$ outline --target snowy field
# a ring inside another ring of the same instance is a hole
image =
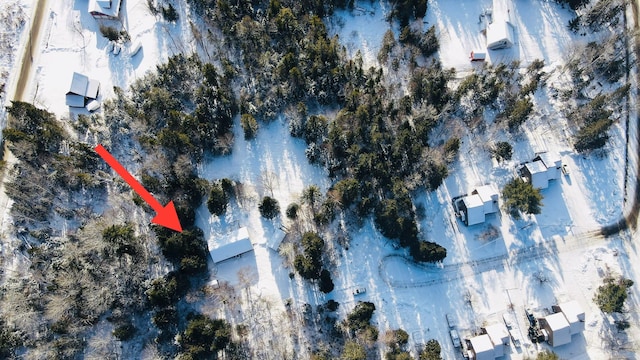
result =
[[[323,193],[331,186],[325,171],[306,162],[304,141],[290,137],[284,118],[262,126],[255,141],[246,142],[236,119],[233,154],[211,160],[200,167],[200,176],[210,180],[228,177],[243,184],[246,195],[221,218],[211,216],[205,206],[197,209],[197,222],[211,244],[224,245],[225,234],[246,225],[254,243],[254,252],[214,267],[212,278],[247,288],[247,299],[265,298],[273,315],[285,310],[284,299],[291,299],[293,308],[301,308],[304,304],[319,305],[331,298],[339,302],[341,315],[348,313],[359,299],[376,303],[374,318],[382,334],[386,329],[403,328],[409,333],[412,347],[434,338],[442,345],[444,359],[457,358],[445,325],[445,314],[453,315],[463,337],[471,336],[479,327],[499,322],[502,314],[513,309],[526,340],[524,308],[531,308],[540,315],[558,301],[577,300],[587,312],[586,331],[573,337],[573,343],[553,349],[564,359],[637,358],[640,335],[637,325],[627,331],[627,341],[612,345],[608,341],[613,327],[592,302],[593,294],[606,271],[640,281],[640,257],[634,243],[625,238],[606,240],[592,236],[590,232],[619,218],[623,210],[624,124],[615,124],[605,158],[583,157],[574,153],[567,139],[563,121],[554,118],[560,104],[549,101],[544,90],[535,99],[537,114],[527,125],[523,136],[514,145],[514,160],[497,165],[485,149],[486,139],[502,140],[506,134],[467,134],[463,138],[460,154],[443,186],[433,193],[417,195],[416,203],[425,209],[420,224],[422,236],[445,246],[449,253],[443,264],[420,267],[406,263],[403,251],[394,249],[374,228],[370,220],[357,233],[351,234],[349,250],[340,250],[332,274],[336,288],[327,296],[288,276],[291,269],[283,267],[283,257],[268,246],[283,236],[279,222],[261,219],[256,205],[264,194],[277,198],[283,213],[289,203],[297,201],[303,188],[317,184]],[[114,85],[123,88],[174,53],[194,51],[193,40],[186,15],[176,24],[168,24],[151,14],[144,1],[124,1],[123,23],[134,43],[141,40],[144,49],[133,58],[127,54],[131,43],[117,56],[107,52],[107,40],[99,34],[97,22],[86,13],[86,1],[78,0],[51,1],[37,62],[36,80],[27,93],[34,102],[64,118],[71,116],[63,100],[74,70],[101,81],[101,100],[112,96]],[[516,29],[516,44],[512,49],[488,52],[490,62],[521,60],[524,65],[537,58],[545,59],[547,73],[563,63],[563,53],[573,41],[586,41],[568,32],[565,25],[572,14],[550,1],[466,1],[430,0],[424,29],[435,24],[441,39],[439,56],[445,67],[455,67],[459,74],[471,70],[468,51],[484,46],[480,16],[488,9],[504,9]],[[490,216],[486,224],[464,227],[453,215],[450,198],[468,192],[476,185],[492,182],[502,187],[517,165],[542,150],[558,152],[571,169],[571,174],[550,183],[544,194],[542,214],[515,221],[504,213]],[[338,35],[351,56],[360,50],[366,65],[375,65],[381,39],[390,25],[384,18],[390,9],[384,2],[358,1],[354,11],[337,11],[330,27]],[[507,359],[522,359],[534,355],[538,349],[527,340],[521,349],[509,349]],[[634,286],[630,298],[632,324],[639,324],[637,303],[640,286]],[[2,57],[1,67],[11,68],[14,58]],[[351,292],[356,287],[366,287],[366,294],[355,296]],[[561,75],[553,72],[551,81],[563,82]],[[28,5],[19,5],[16,11],[28,12]],[[213,303],[201,305],[203,310],[213,307]]]

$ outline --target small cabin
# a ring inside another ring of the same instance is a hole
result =
[[[471,51],[470,56],[470,61],[474,62],[481,61],[485,61],[486,59],[486,54],[485,52],[477,51]]]

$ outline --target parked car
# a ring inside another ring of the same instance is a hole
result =
[[[362,287],[358,287],[353,290],[353,295],[355,296],[360,295],[366,293],[366,288]]]
[[[450,330],[450,336],[453,344],[455,348],[457,348],[461,347],[461,344],[459,336],[456,330],[454,329],[452,330]]]
[[[566,176],[570,174],[569,168],[567,164],[562,164],[562,171],[565,176]]]

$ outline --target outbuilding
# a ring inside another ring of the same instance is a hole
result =
[[[210,242],[209,245],[209,250],[212,260],[217,264],[222,262],[239,256],[248,252],[253,251],[253,246],[249,237],[248,231],[246,227],[242,227],[236,231],[227,244],[222,246],[216,247]]]
[[[540,326],[548,333],[548,343],[554,347],[567,344],[571,342],[571,332],[570,325],[565,316],[562,312],[558,312],[539,319]]]
[[[489,24],[486,30],[487,42],[487,49],[494,50],[509,48],[513,46],[514,42],[513,32],[513,28],[511,24],[507,21],[494,21],[493,23]]]
[[[116,20],[119,18],[119,14],[121,6],[122,0],[89,0],[89,7],[88,11],[95,19]]]
[[[97,80],[91,79],[85,75],[75,72],[73,72],[72,79],[65,100],[67,106],[78,108],[84,107],[88,101],[94,100],[98,97],[100,84]]]
[[[486,53],[482,51],[479,51],[475,50],[470,52],[470,61],[474,62],[479,61],[485,61],[486,59]]]

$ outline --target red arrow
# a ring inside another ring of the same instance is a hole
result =
[[[164,207],[154,198],[152,194],[145,189],[143,185],[139,182],[100,144],[95,147],[95,151],[104,159],[106,163],[114,169],[133,189],[144,201],[150,205],[157,214],[151,221],[151,222],[168,228],[182,233],[182,229],[173,201],[171,201]]]

